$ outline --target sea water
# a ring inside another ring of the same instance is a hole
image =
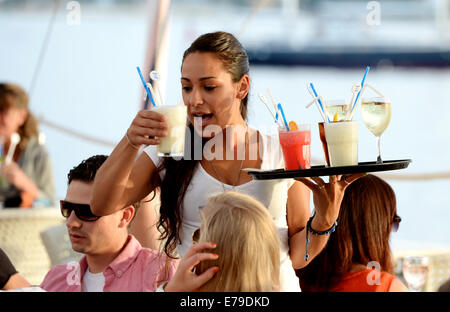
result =
[[[148,32],[147,15],[142,11],[122,11],[109,14],[101,14],[83,7],[81,23],[77,26],[67,24],[64,10],[57,16],[47,50],[31,100],[31,109],[35,115],[79,133],[103,140],[105,144],[94,143],[45,125],[40,126],[47,138],[46,143],[53,165],[57,199],[62,199],[67,189],[67,172],[83,160],[95,154],[109,154],[116,143],[121,140],[141,105],[144,94],[135,66],[144,66]],[[372,69],[365,80],[392,100],[392,118],[382,137],[381,146],[383,160],[413,159],[407,170],[388,172],[401,178],[408,174],[450,173],[450,150],[446,142],[450,142],[450,69],[407,68],[386,67]],[[361,81],[365,68],[357,69],[252,66],[250,71],[251,85],[249,96],[249,123],[252,127],[276,133],[276,127],[270,114],[256,95],[261,92],[267,96],[269,86],[276,101],[282,103],[288,120],[311,124],[311,147],[312,165],[324,163],[317,125],[322,119],[316,107],[304,108],[312,100],[306,87],[310,82],[314,83],[317,92],[326,99],[351,99],[351,85]],[[392,234],[393,248],[404,248],[406,241],[414,243],[409,247],[450,245],[450,203],[448,199],[449,178],[433,180],[410,180],[388,179],[397,196],[397,212],[402,218],[399,232]],[[0,12],[0,34],[2,41],[0,52],[0,80],[18,83],[29,89],[52,11],[48,10],[39,12]],[[199,19],[193,20],[187,16],[174,16],[171,23],[170,46],[165,103],[176,103],[181,99],[180,72],[182,53],[199,34],[220,29],[235,32],[237,27],[214,23],[206,24]],[[362,121],[360,108],[358,106],[353,120],[359,120],[359,161],[375,161],[377,156],[376,139]]]

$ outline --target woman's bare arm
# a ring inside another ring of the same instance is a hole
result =
[[[297,178],[297,180],[305,184],[313,192],[313,196],[315,209],[315,215],[311,223],[311,227],[317,231],[325,231],[331,228],[338,217],[341,203],[344,195],[345,190],[352,182],[365,175],[364,172],[360,174],[353,174],[345,177],[337,176],[330,176],[330,183],[325,183],[321,178],[315,177],[311,179],[303,178]],[[299,269],[310,263],[312,259],[322,251],[328,241],[329,235],[313,235],[308,232],[310,241],[308,245],[308,259],[305,259],[307,241],[306,240],[306,227],[289,237],[290,256],[294,269]]]
[[[98,171],[94,180],[94,184],[93,197],[91,201],[91,206],[93,213],[100,216],[110,214],[126,206],[131,205],[142,199],[152,191],[156,187],[153,182],[157,170],[155,165],[145,152],[135,161],[139,146],[143,144],[152,145],[159,144],[159,140],[153,137],[160,137],[167,136],[167,125],[165,121],[166,117],[154,111],[140,110],[136,116],[127,132],[127,134],[119,143]]]
[[[4,286],[2,290],[11,290],[20,288],[29,287],[31,286],[29,282],[23,277],[18,273],[16,273],[10,277],[8,281]]]
[[[93,213],[97,215],[107,215],[119,210],[124,207],[131,205],[141,200],[155,188],[152,184],[153,175],[156,171],[156,167],[148,156],[144,152],[135,163],[134,159],[137,151],[132,148],[124,138],[119,144],[113,152],[107,159],[98,171],[94,180],[94,184],[93,195],[91,201],[91,208]]]
[[[287,221],[289,233],[289,237],[300,231],[305,227],[308,220],[310,216],[310,191],[305,185],[300,182],[296,181],[290,188],[288,191],[287,212]]]
[[[304,258],[306,247],[306,224],[311,215],[310,210],[310,190],[303,183],[296,181],[291,187],[288,192],[287,215],[289,239],[290,253],[292,262],[295,269],[301,268],[307,264]],[[328,240],[328,236],[318,236],[312,239],[310,234],[311,243],[308,247],[309,261],[324,248]]]

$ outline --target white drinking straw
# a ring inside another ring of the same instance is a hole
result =
[[[272,116],[275,122],[275,123],[279,123],[278,122],[275,116],[266,100],[263,94],[259,93],[258,92],[258,96],[261,101],[261,103],[262,101]]]
[[[331,122],[327,114],[327,110],[326,109],[325,104],[324,102],[322,106],[322,102],[320,98],[319,97],[318,102],[326,118],[325,121],[327,121],[329,123]],[[316,91],[312,82],[309,85],[315,97],[318,97],[318,95]]]
[[[8,164],[12,162],[12,159],[17,145],[20,141],[20,137],[18,133],[13,133],[11,136],[10,142],[10,146],[6,157],[5,160],[5,164]]]
[[[328,122],[328,121],[323,110],[321,109],[319,104],[318,101],[319,98],[323,100],[324,99],[320,96],[315,96],[309,85],[307,85],[307,89],[311,96],[313,97],[313,101],[316,105],[316,106],[324,121],[324,122]]]
[[[268,93],[274,108],[277,116],[278,116],[278,119],[276,120],[280,120],[280,114],[277,104],[274,99],[271,92],[270,88],[267,88]]]
[[[362,89],[357,93],[355,101],[352,105],[353,105],[351,111],[350,120],[352,120],[352,119],[356,105],[357,104],[359,99],[360,99],[360,94],[362,97],[362,92],[364,88],[364,84],[368,71],[369,73],[370,67],[371,66],[367,66],[363,77],[362,80],[361,85]]]
[[[385,97],[382,93],[369,84],[366,84],[363,89],[367,88],[366,87],[370,88],[379,95],[381,96],[379,97]]]
[[[155,88],[158,94],[159,101],[160,105],[164,105],[162,96],[160,90],[159,86],[160,74],[156,71],[151,71],[150,73],[150,77],[155,83]]]
[[[351,90],[352,94],[352,97],[350,102],[348,105],[350,106],[348,110],[347,109],[346,120],[351,120],[350,117],[352,116],[353,108],[352,110],[352,105],[354,102],[354,98],[357,93],[361,90],[361,85],[358,83],[357,83],[353,85]]]
[[[385,98],[385,96],[379,91],[369,84],[366,84],[362,89],[360,92],[361,94],[361,96],[360,100],[362,100],[362,94],[365,92],[366,88],[370,88],[371,89],[381,97]],[[352,120],[354,112],[355,112],[354,108],[351,112],[350,119],[348,120]]]
[[[155,97],[155,92],[151,84],[152,83],[146,83],[147,86],[151,94],[152,98],[156,100],[156,106],[161,106],[161,104],[159,98]]]
[[[321,96],[317,96],[319,97],[314,97],[313,100],[306,105],[305,108],[308,108],[313,104],[319,99],[322,101],[324,101],[323,97]],[[312,96],[314,96],[313,94]],[[317,102],[316,104],[318,104]]]

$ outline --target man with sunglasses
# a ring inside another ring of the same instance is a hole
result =
[[[128,226],[134,216],[135,208],[132,204],[112,214],[100,217],[93,214],[89,205],[93,190],[93,181],[96,173],[108,156],[98,155],[89,158],[70,171],[68,175],[68,187],[65,199],[60,201],[61,214],[67,218],[66,224],[73,250],[85,254],[79,263],[73,263],[58,265],[51,269],[40,286],[48,291],[81,292],[95,291],[99,292],[116,291],[154,291],[161,284],[171,278],[176,269],[177,261],[169,259],[155,250],[143,248],[133,235],[128,234]]]

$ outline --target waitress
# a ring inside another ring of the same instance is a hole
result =
[[[249,127],[247,123],[248,97],[250,85],[248,56],[239,41],[231,34],[224,32],[216,32],[203,35],[196,39],[184,53],[181,70],[181,86],[184,103],[187,107],[188,121],[188,143],[192,152],[196,149],[197,136],[205,147],[200,160],[186,158],[181,160],[168,157],[163,158],[157,157],[156,146],[160,142],[156,137],[167,136],[167,124],[164,116],[152,110],[139,112],[124,137],[99,170],[94,180],[94,192],[91,204],[94,214],[103,215],[112,213],[143,198],[157,188],[161,189],[160,198],[161,202],[158,228],[163,231],[164,251],[171,256],[183,256],[192,244],[192,234],[201,224],[200,211],[211,194],[233,190],[253,196],[267,207],[278,230],[281,244],[280,281],[281,291],[299,291],[300,287],[294,269],[303,267],[309,262],[305,260],[306,240],[306,225],[310,215],[310,190],[302,183],[291,179],[260,181],[255,180],[241,168],[259,168],[264,170],[285,167],[277,138]],[[314,196],[316,214],[311,223],[312,228],[317,231],[324,231],[332,227],[338,215],[340,203],[345,188],[352,180],[340,180],[333,176],[329,185],[317,178],[319,197]],[[308,255],[310,260],[321,251],[328,239],[326,235],[310,236]],[[135,162],[138,149],[141,144],[149,145]],[[218,156],[211,158],[204,150],[214,145],[214,154]],[[237,135],[233,129],[244,129],[243,135]],[[262,151],[255,156],[250,151]],[[208,128],[220,129],[212,133]],[[238,156],[237,151],[246,151]]]

